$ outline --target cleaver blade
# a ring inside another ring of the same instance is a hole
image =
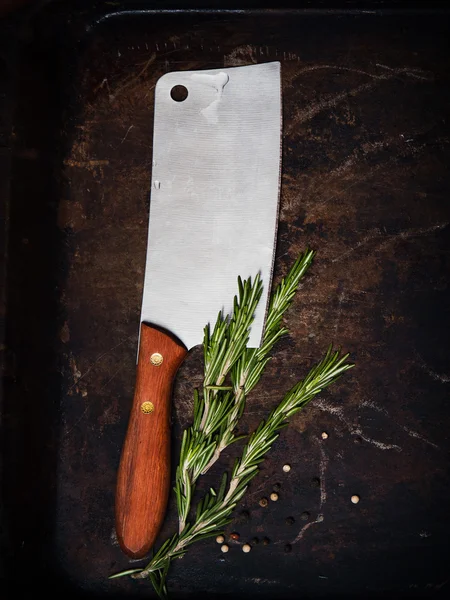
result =
[[[273,267],[279,200],[281,153],[281,97],[280,62],[221,69],[167,73],[158,80],[155,91],[153,155],[149,227],[135,393],[119,468],[116,496],[116,528],[121,548],[130,556],[140,559],[151,548],[162,524],[167,505],[170,483],[170,406],[172,385],[177,371],[189,349],[202,342],[204,325],[215,322],[219,310],[230,313],[239,275],[244,279],[260,273],[265,287],[250,333],[249,347],[258,347],[261,341]]]

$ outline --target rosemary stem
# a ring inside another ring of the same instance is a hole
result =
[[[193,423],[183,434],[175,487],[178,515],[178,532],[166,541],[142,570],[131,569],[111,577],[129,576],[135,579],[149,579],[160,598],[167,598],[166,578],[171,562],[185,554],[189,545],[201,539],[221,533],[229,522],[231,513],[246,491],[250,482],[259,473],[259,465],[292,415],[299,411],[315,396],[353,366],[347,362],[348,355],[342,356],[330,346],[321,361],[311,369],[305,378],[294,386],[249,437],[229,479],[224,473],[219,489],[211,489],[198,503],[195,516],[190,518],[192,501],[198,477],[204,474],[216,463],[224,449],[237,440],[236,427],[245,407],[246,397],[259,381],[275,344],[287,331],[282,324],[283,315],[291,304],[300,281],[312,262],[315,253],[307,249],[299,258],[271,295],[264,334],[260,348],[247,348],[250,329],[263,286],[258,275],[253,282],[238,280],[239,293],[235,299],[232,316],[226,317],[219,313],[214,329],[205,327],[204,346],[205,368],[202,395],[195,389]]]

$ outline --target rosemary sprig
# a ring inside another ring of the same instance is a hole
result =
[[[283,315],[291,304],[300,280],[311,264],[315,253],[307,249],[297,260],[275,290],[270,300],[265,329],[260,348],[246,348],[255,311],[262,294],[262,283],[258,274],[253,283],[250,278],[244,282],[238,277],[238,295],[234,299],[233,312],[230,319],[219,313],[212,335],[208,324],[204,331],[204,378],[203,393],[201,397],[197,389],[194,393],[194,420],[192,426],[184,432],[179,465],[176,474],[175,492],[179,519],[179,533],[183,531],[188,517],[196,482],[200,474],[205,474],[219,458],[224,449],[241,438],[235,435],[235,429],[244,409],[246,396],[258,382],[267,363],[270,359],[269,354],[275,344],[288,330],[280,325]],[[225,386],[224,381],[230,372],[232,386]]]
[[[305,379],[293,387],[279,404],[251,435],[240,458],[236,460],[230,480],[225,473],[218,491],[212,488],[198,504],[192,524],[188,521],[196,480],[214,464],[224,449],[239,438],[235,434],[235,429],[244,409],[246,397],[259,381],[274,344],[288,331],[281,325],[283,314],[291,303],[301,278],[309,267],[315,253],[308,250],[300,256],[287,275],[276,288],[270,300],[264,336],[260,348],[253,349],[247,348],[250,326],[262,292],[260,277],[243,282],[238,280],[239,294],[235,299],[231,318],[219,313],[214,329],[211,334],[209,326],[205,328],[204,342],[205,373],[202,394],[197,389],[194,394],[194,422],[183,434],[179,465],[177,470],[175,491],[179,520],[179,530],[162,545],[145,568],[128,570],[112,576],[111,578],[128,575],[137,579],[149,578],[157,594],[164,599],[167,595],[166,578],[172,559],[183,556],[193,542],[219,534],[230,520],[231,513],[244,494],[250,481],[258,472],[258,467],[290,417],[301,409],[317,394],[353,366],[347,362],[348,355],[342,356],[330,346],[325,356],[308,374]]]

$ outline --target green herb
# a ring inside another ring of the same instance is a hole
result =
[[[171,561],[184,555],[192,543],[219,534],[230,521],[231,513],[245,493],[249,483],[258,472],[258,467],[277,438],[281,429],[288,424],[288,420],[322,390],[353,366],[347,362],[348,355],[341,356],[331,345],[322,360],[310,370],[305,379],[296,384],[250,436],[241,456],[236,461],[230,477],[225,472],[218,490],[212,488],[197,505],[195,514],[190,519],[192,500],[198,477],[208,471],[226,447],[245,436],[236,436],[235,431],[244,410],[246,397],[259,381],[275,344],[288,330],[282,326],[283,315],[291,304],[301,279],[311,264],[315,253],[307,250],[300,256],[286,276],[275,289],[269,304],[264,335],[260,348],[247,348],[249,332],[262,291],[262,283],[258,275],[254,280],[238,281],[238,295],[235,299],[232,315],[228,317],[219,312],[213,332],[208,325],[204,332],[204,380],[202,392],[195,390],[193,423],[183,434],[178,468],[176,474],[175,492],[179,521],[178,531],[162,545],[145,568],[125,571],[111,577],[128,576],[137,579],[149,578],[158,595],[164,599],[167,595],[166,580]]]

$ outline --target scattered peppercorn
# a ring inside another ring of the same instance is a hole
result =
[[[267,546],[268,545],[271,543],[269,538],[268,537],[264,537],[263,540],[263,545]]]
[[[327,432],[323,431],[321,435],[322,439],[327,439],[329,437]]]
[[[224,536],[220,535],[216,537],[216,541],[218,544],[222,544],[223,543],[225,539]]]
[[[292,545],[290,544],[286,544],[284,549],[285,553],[290,553],[292,550]]]
[[[238,532],[234,532],[230,534],[230,537],[231,539],[236,541],[239,540],[240,536],[240,534]]]
[[[360,497],[357,495],[352,495],[351,500],[352,503],[356,504],[360,501]]]
[[[320,479],[316,477],[314,478],[312,478],[310,483],[311,487],[318,488],[316,487],[320,487]]]
[[[310,516],[310,513],[306,511],[305,511],[300,515],[301,520],[305,521],[309,520]]]
[[[267,507],[268,505],[268,499],[264,497],[259,500],[259,505],[263,507]]]
[[[251,546],[248,544],[244,544],[242,548],[242,551],[245,553],[247,553],[251,551]]]
[[[280,491],[281,487],[281,484],[279,483],[275,483],[273,486],[273,491],[277,492]]]
[[[277,501],[279,498],[278,494],[274,492],[270,495],[270,499],[273,501]]]
[[[292,517],[287,517],[286,520],[286,524],[287,524],[291,525],[295,523],[295,519]]]
[[[283,471],[287,473],[288,472],[291,470],[291,466],[289,464],[285,464],[283,467]]]
[[[227,553],[229,550],[229,546],[227,544],[223,544],[221,547],[221,551],[224,553]]]

